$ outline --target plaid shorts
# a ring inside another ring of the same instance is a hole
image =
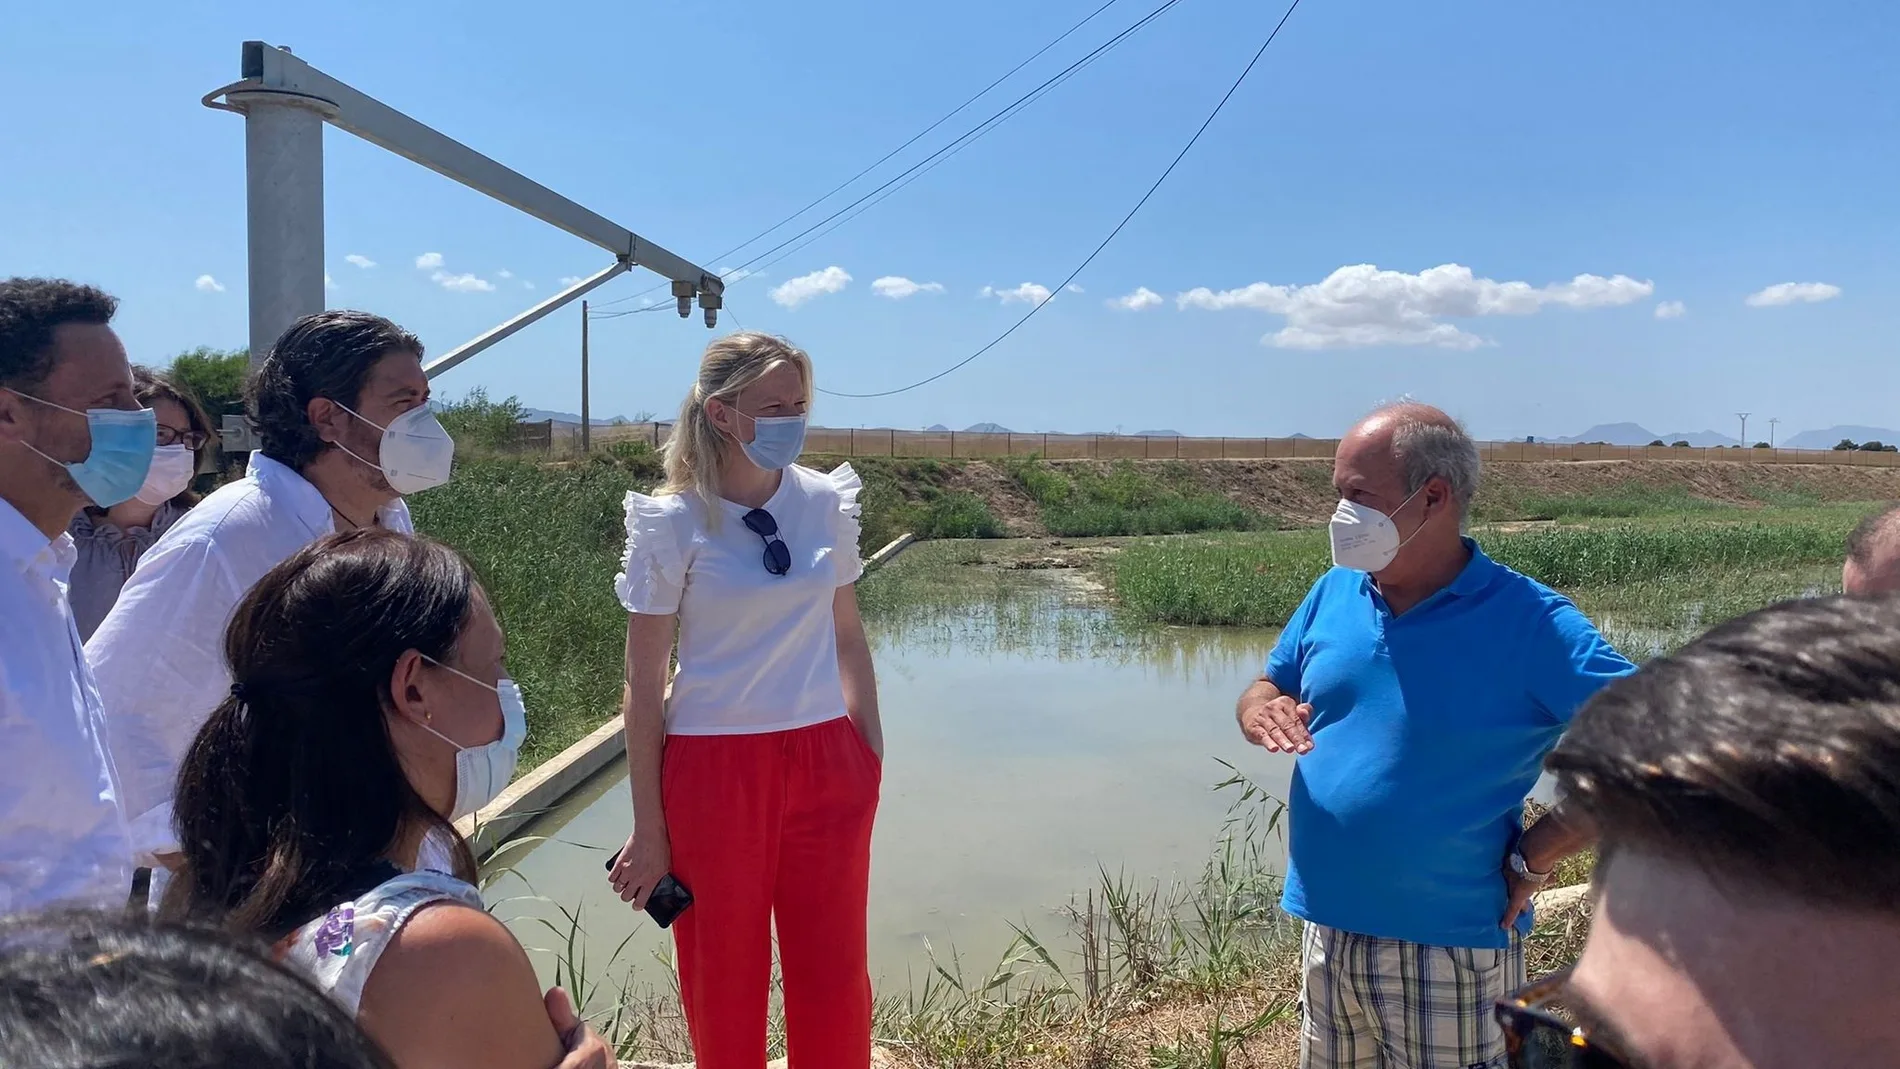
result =
[[[1493,1016],[1493,1002],[1524,985],[1525,965],[1521,938],[1513,931],[1508,949],[1447,948],[1355,934],[1307,922],[1303,931],[1300,1069],[1502,1069],[1506,1060],[1502,1033]]]

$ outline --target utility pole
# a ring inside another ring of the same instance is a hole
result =
[[[591,451],[591,427],[589,389],[589,302],[584,299],[581,303],[582,315],[581,352],[581,384],[580,433],[581,451],[585,454]]]
[[[1746,424],[1747,418],[1752,413],[1742,412],[1737,414],[1741,422],[1741,435],[1740,444],[1745,448],[1747,447]]]
[[[1776,444],[1775,428],[1779,421],[1778,417],[1776,418],[1770,418],[1768,421],[1771,433],[1770,442],[1770,447],[1774,448]]]

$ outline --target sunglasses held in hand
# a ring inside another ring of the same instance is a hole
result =
[[[1495,1016],[1503,1031],[1511,1069],[1631,1069],[1628,1062],[1607,1050],[1588,1035],[1586,1030],[1553,1005],[1560,996],[1568,980],[1568,972],[1561,972],[1539,981],[1496,1003]]]

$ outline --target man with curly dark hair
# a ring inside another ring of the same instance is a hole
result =
[[[84,506],[112,507],[138,493],[155,448],[155,421],[137,400],[126,352],[110,325],[117,301],[97,288],[55,279],[13,278],[0,281],[0,915],[59,902],[99,904],[123,903],[130,889],[131,851],[117,778],[107,747],[105,715],[83,653],[67,591],[76,551],[67,526]]]
[[[360,311],[334,310],[303,317],[281,335],[247,386],[247,414],[261,441],[244,477],[210,494],[148,550],[85,648],[98,680],[135,841],[143,855],[163,865],[175,851],[170,816],[172,789],[184,750],[231,685],[220,641],[232,610],[260,576],[307,544],[334,531],[378,525],[408,534],[413,528],[402,495],[447,479],[454,446],[429,408],[430,386],[421,366],[422,342],[387,318]]]

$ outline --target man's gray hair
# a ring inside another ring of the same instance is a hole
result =
[[[1434,477],[1443,478],[1449,485],[1453,498],[1459,504],[1461,524],[1468,517],[1471,505],[1480,484],[1480,455],[1477,445],[1460,424],[1434,409],[1402,405],[1394,407],[1391,416],[1396,423],[1391,446],[1402,465],[1406,493],[1409,497]]]

